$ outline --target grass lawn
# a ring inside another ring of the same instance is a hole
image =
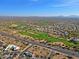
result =
[[[34,38],[38,38],[40,40],[47,40],[49,42],[62,42],[66,45],[70,47],[77,46],[75,45],[79,46],[79,43],[75,44],[72,42],[70,42],[63,38],[61,38],[49,37],[47,33],[41,32],[28,31],[21,31],[23,32],[19,32],[21,33],[19,34],[26,35],[30,36]]]

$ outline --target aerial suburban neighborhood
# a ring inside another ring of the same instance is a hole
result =
[[[3,59],[78,59],[79,57],[79,32],[78,34],[79,30],[77,22],[79,21],[66,20],[66,21],[57,20],[57,18],[53,17],[52,16],[51,20],[39,20],[39,18],[36,19],[38,20],[31,20],[30,17],[22,18],[24,17],[20,18],[22,17],[16,17],[10,18],[12,17],[5,17],[7,18],[2,18],[5,20],[0,20],[0,58]],[[19,18],[23,19],[21,21]],[[35,19],[35,17],[31,18],[34,19]],[[8,20],[5,19],[8,18]],[[70,22],[67,21],[72,21]],[[68,19],[70,19],[69,17]],[[18,22],[18,18],[19,20]]]
[[[79,0],[0,0],[0,59],[79,59]]]

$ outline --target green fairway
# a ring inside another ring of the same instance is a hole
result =
[[[70,42],[63,38],[61,38],[49,37],[47,33],[41,32],[28,31],[23,31],[21,32],[20,33],[20,34],[25,35],[27,35],[39,40],[45,40],[49,42],[63,42],[65,45],[70,47],[77,46],[79,45],[79,43],[75,44],[72,42]]]

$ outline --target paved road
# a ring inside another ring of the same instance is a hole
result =
[[[29,40],[26,39],[22,37],[17,37],[13,35],[10,35],[6,33],[0,32],[0,35],[6,36],[12,38],[19,40],[25,44],[27,44],[27,42],[34,45],[38,45],[44,47],[45,47],[52,50],[53,51],[57,51],[63,53],[68,56],[74,56],[79,58],[79,53],[77,52],[76,52],[69,50],[58,47],[52,47],[48,45],[44,44],[42,44]]]

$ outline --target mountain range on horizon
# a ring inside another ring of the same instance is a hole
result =
[[[0,20],[79,20],[79,16],[77,15],[72,15],[68,16],[0,16]]]

